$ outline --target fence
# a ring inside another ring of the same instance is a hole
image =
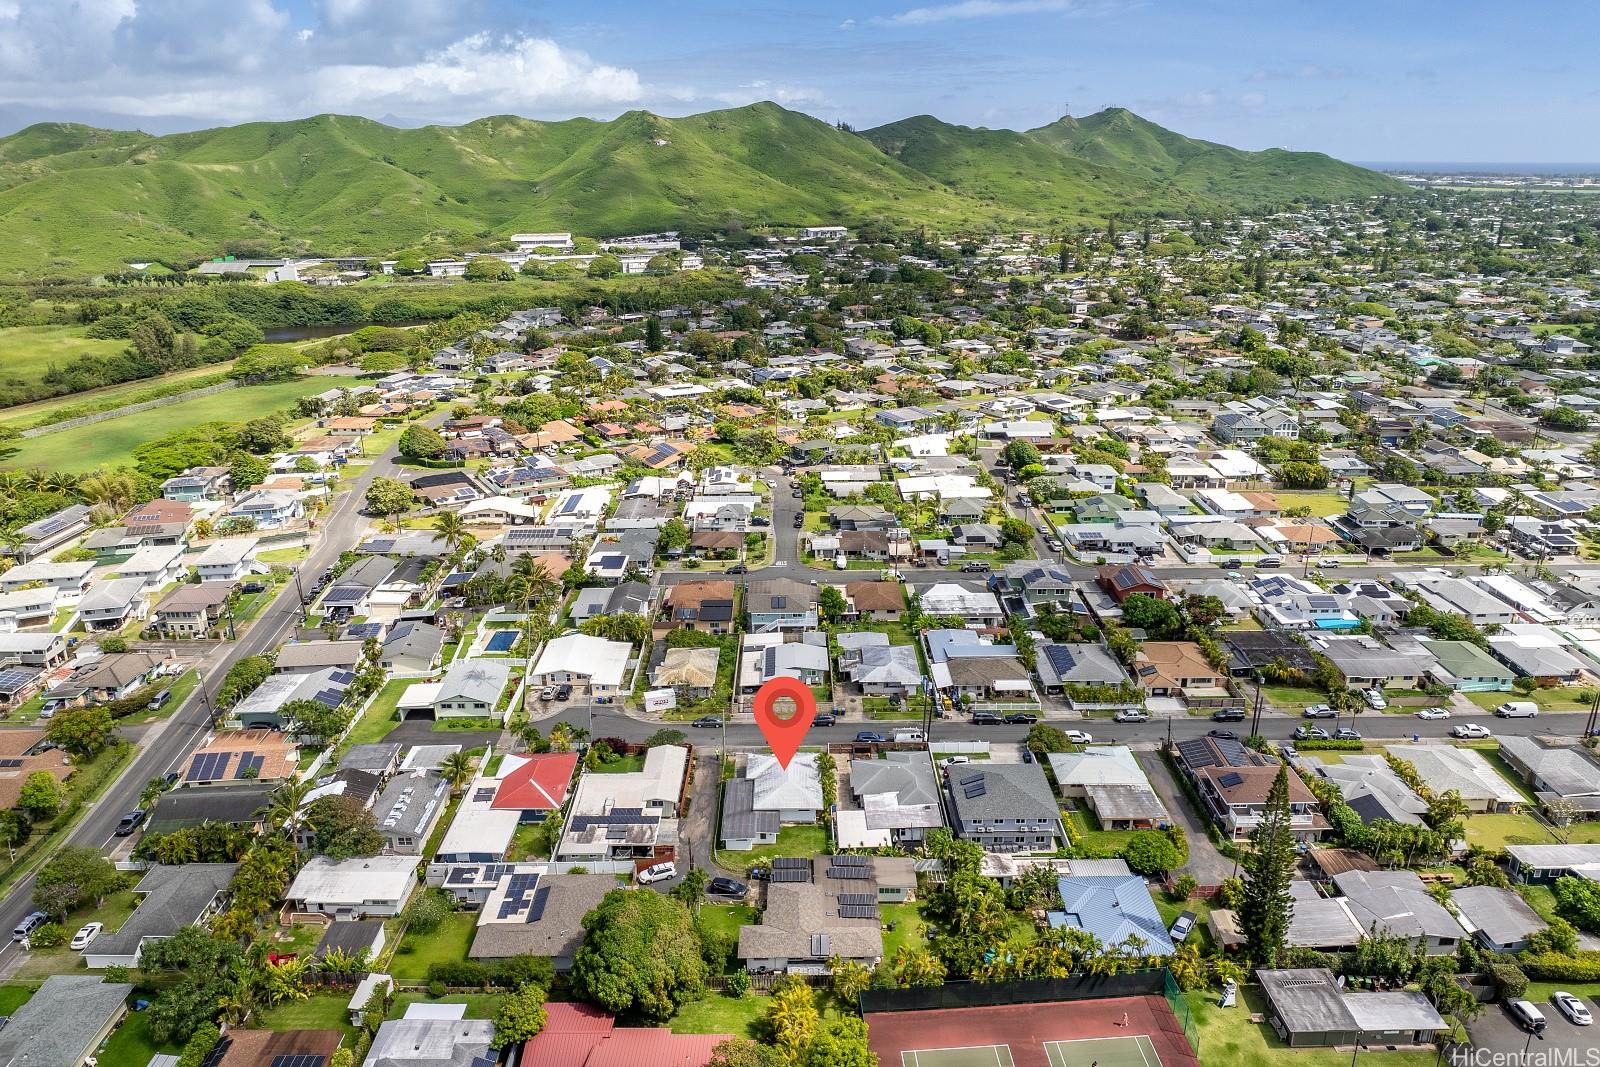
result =
[[[224,391],[238,388],[245,383],[238,381],[227,381],[166,396],[56,422],[33,427],[22,431],[20,437],[32,438],[119,418],[132,414],[165,406],[169,406]]]
[[[1198,1058],[1200,1051],[1200,1042],[1197,1025],[1189,1006],[1170,971],[1164,968],[1159,972],[1163,979],[1163,994],[1185,1038]]]
[[[937,754],[988,754],[992,748],[988,741],[935,741],[929,743],[930,752]]]
[[[778,983],[788,979],[798,979],[813,987],[825,986],[831,983],[831,975],[827,973],[749,973],[750,990],[754,992],[769,993]],[[727,976],[717,975],[708,977],[707,982],[708,987],[717,992],[725,992],[727,988]]]
[[[901,989],[869,989],[859,996],[859,1005],[862,1013],[937,1010],[1156,995],[1168,996],[1167,988],[1177,989],[1165,968],[1132,971],[1114,975],[1079,974],[1057,979],[1038,979],[988,983],[967,981],[947,982],[942,985]]]

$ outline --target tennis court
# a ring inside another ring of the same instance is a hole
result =
[[[1008,1045],[983,1045],[969,1047],[936,1049],[901,1052],[902,1067],[1016,1067]]]
[[[1161,1067],[1161,1061],[1150,1038],[1142,1034],[1129,1037],[1121,1037],[1047,1041],[1043,1043],[1050,1067]]]

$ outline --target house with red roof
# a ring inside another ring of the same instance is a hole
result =
[[[547,1021],[542,1031],[523,1045],[522,1062],[548,1067],[637,1067],[646,1063],[652,1067],[706,1067],[717,1044],[729,1039],[731,1035],[705,1034],[677,1034],[665,1028],[617,1027],[613,1015],[588,1004],[557,1002],[546,1004]]]
[[[491,808],[501,810],[514,809],[520,811],[522,822],[540,822],[552,814],[560,812],[566,801],[578,760],[576,752],[552,752],[506,757],[504,762],[520,761],[520,764],[502,772]]]

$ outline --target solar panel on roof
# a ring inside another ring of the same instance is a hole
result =
[[[979,783],[964,789],[964,797],[967,799],[974,799],[986,795],[986,788],[984,784]]]
[[[838,908],[838,916],[844,918],[874,918],[878,916],[877,908],[869,906],[842,906]]]
[[[960,779],[959,784],[967,786],[984,781],[984,775],[981,773],[972,774]]]
[[[534,892],[525,921],[531,923],[539,921],[544,913],[550,894],[550,888],[546,886],[541,886]]]
[[[497,790],[493,787],[485,787],[476,790],[473,798],[475,802],[485,802],[492,801],[495,797]]]
[[[258,775],[264,764],[264,756],[250,751],[241,755],[238,768],[235,773],[235,778],[243,779],[252,774]]]
[[[859,867],[829,867],[826,872],[828,877],[838,880],[863,880],[871,877],[870,869]]]
[[[22,759],[10,758],[5,759],[0,759],[0,768],[14,768],[22,766],[24,762]]]
[[[858,893],[843,893],[837,895],[837,903],[843,906],[860,905],[872,905],[877,902],[872,894]]]
[[[870,865],[868,857],[856,855],[843,855],[834,857],[831,862],[836,866],[852,866],[865,867]]]
[[[1221,786],[1231,788],[1242,784],[1243,780],[1242,776],[1236,773],[1229,773],[1221,776],[1218,780]]]
[[[806,870],[795,868],[776,868],[771,871],[771,881],[783,883],[796,882],[803,882],[809,880],[809,874]]]

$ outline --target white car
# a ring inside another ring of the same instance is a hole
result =
[[[1420,719],[1429,720],[1439,720],[1452,718],[1449,709],[1439,707],[1419,709],[1416,713],[1416,717]]]
[[[1569,992],[1561,991],[1552,992],[1550,999],[1559,1012],[1575,1025],[1580,1026],[1587,1026],[1592,1024],[1592,1016],[1589,1010],[1579,998]]]
[[[675,863],[668,861],[650,866],[638,872],[636,878],[639,884],[646,885],[676,877],[677,873]]]
[[[1113,717],[1114,721],[1120,723],[1144,723],[1150,721],[1150,716],[1141,709],[1124,709],[1115,713]]]
[[[97,937],[103,931],[103,924],[99,922],[91,922],[79,929],[72,938],[70,944],[70,950],[80,951],[86,949]]]
[[[1322,558],[1318,560],[1317,565],[1319,569],[1332,569],[1339,568],[1341,565],[1337,559],[1327,558]]]
[[[1363,692],[1363,697],[1369,707],[1375,710],[1382,710],[1388,707],[1387,701],[1381,690],[1373,689]]]
[[[1460,739],[1485,739],[1491,737],[1491,732],[1487,727],[1474,723],[1462,723],[1454,726],[1450,732],[1452,737]]]
[[[942,761],[942,765],[947,768],[953,766],[964,765],[971,762],[970,757],[963,755],[955,755],[946,758]]]
[[[1092,743],[1092,735],[1083,731],[1072,729],[1064,732],[1068,741],[1075,744],[1088,744]]]

